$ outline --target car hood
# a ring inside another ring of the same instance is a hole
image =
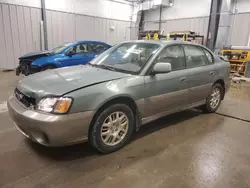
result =
[[[20,57],[19,58],[19,59],[23,59],[32,57],[37,56],[48,56],[52,55],[52,52],[50,51],[41,51],[39,52],[34,52],[28,53]]]
[[[23,94],[39,99],[45,96],[53,95],[54,96],[61,96],[74,90],[96,84],[104,82],[118,79],[130,76],[129,74],[121,73],[99,68],[96,68],[89,65],[82,65],[78,66],[68,67],[50,70],[38,73],[28,76],[23,79],[18,83],[17,87]]]

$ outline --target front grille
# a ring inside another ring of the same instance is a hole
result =
[[[35,106],[36,101],[35,98],[27,96],[22,93],[17,89],[15,89],[15,97],[23,104],[27,107]]]
[[[27,76],[28,75],[30,74],[30,68],[32,61],[33,60],[24,59],[20,59],[19,64],[19,72]]]

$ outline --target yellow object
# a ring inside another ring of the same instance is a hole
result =
[[[166,40],[170,40],[170,34],[167,34],[166,36]]]
[[[151,40],[151,36],[148,32],[148,34],[146,34],[146,38],[147,40]]]
[[[234,73],[236,72],[240,74],[245,76],[247,70],[246,69],[246,62],[249,62],[250,60],[250,50],[229,50],[225,49],[221,51],[221,54],[224,56],[231,53],[231,60],[229,57],[228,59],[230,63],[231,67],[231,72]]]
[[[185,33],[181,39],[183,41],[185,41]]]
[[[186,33],[182,35],[184,36],[180,39],[183,41],[186,41],[188,34]]]
[[[187,30],[183,30],[185,31],[174,31],[170,32],[171,35],[180,34],[186,34],[184,33],[189,34],[190,34],[194,31]]]
[[[153,36],[154,40],[159,40],[159,36],[158,33],[154,33],[154,38]]]
[[[59,113],[66,113],[70,107],[71,103],[72,100],[69,98],[63,98],[65,99],[61,99],[57,101],[54,112]]]

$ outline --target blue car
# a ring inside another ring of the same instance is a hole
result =
[[[72,66],[76,65],[85,64],[89,62],[98,55],[106,50],[112,46],[103,42],[93,41],[77,41],[79,42],[68,43],[53,49],[50,51],[44,51],[32,53],[29,53],[19,58],[19,65],[16,69],[16,75],[22,74],[27,75],[46,70],[46,69],[50,69],[68,66]]]

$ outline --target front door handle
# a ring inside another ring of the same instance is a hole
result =
[[[208,74],[213,75],[214,75],[214,72],[212,71]]]
[[[182,82],[186,81],[186,77],[181,77],[183,78],[180,78],[181,83]]]

